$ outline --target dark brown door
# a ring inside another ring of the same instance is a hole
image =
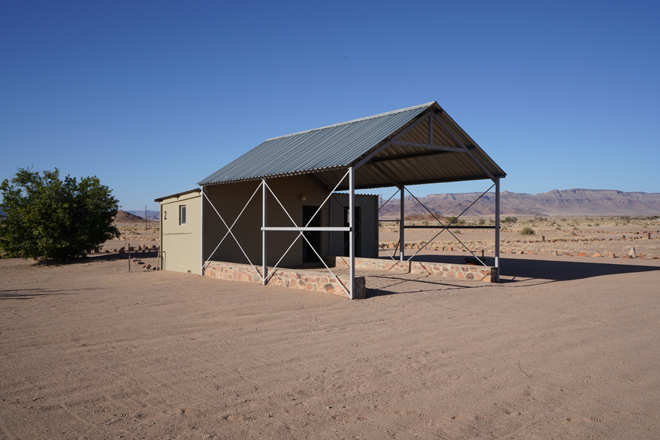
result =
[[[310,246],[310,243],[319,255],[321,255],[321,231],[309,231],[303,233],[309,242],[303,239],[303,263],[319,262],[318,258]],[[303,206],[303,226],[307,225],[310,220],[319,207],[317,206]],[[312,220],[308,226],[317,227],[321,227],[321,213],[319,212]]]

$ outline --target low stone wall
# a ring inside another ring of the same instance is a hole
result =
[[[390,259],[364,258],[355,258],[356,269],[377,270],[401,273],[410,273],[410,263],[407,261],[394,261]],[[326,260],[329,266],[337,266],[347,268],[349,267],[349,257],[338,256],[336,257],[327,257]]]
[[[360,258],[355,258],[356,270],[360,269],[390,271],[390,272],[422,274],[431,276],[435,276],[491,282],[497,282],[497,273],[495,268],[487,266],[465,265],[441,263],[412,261],[394,261],[390,259]],[[346,257],[332,257],[325,260],[329,264],[349,268],[349,259]]]
[[[450,278],[493,282],[497,281],[496,269],[491,267],[412,261],[394,261],[390,259],[356,258],[356,269],[387,271],[398,273],[409,273]],[[318,271],[310,271],[278,268],[273,272],[269,267],[270,278],[268,284],[296,289],[328,293],[343,296],[347,296],[341,285],[348,286],[348,275],[338,275],[340,283],[330,274]],[[209,263],[204,272],[204,276],[212,277],[232,281],[239,281],[257,283],[261,283],[261,277],[250,265],[235,263],[214,261]],[[366,298],[366,284],[365,277],[356,277],[356,299]],[[329,266],[348,268],[349,259],[345,257],[329,257],[325,259]]]
[[[321,272],[279,268],[270,273],[273,268],[269,268],[270,277],[268,285],[273,285],[296,289],[329,293],[346,297],[345,291],[333,276],[328,273]],[[250,265],[217,261],[209,263],[204,272],[204,276],[218,278],[226,280],[261,283],[261,277]],[[366,283],[364,277],[355,277],[356,288],[355,299],[361,299],[366,298]],[[343,285],[348,286],[348,276],[341,275],[337,276]]]
[[[261,276],[249,265],[226,262],[209,262],[208,266],[204,269],[204,276],[222,279],[232,281],[237,281],[261,283]]]
[[[453,278],[492,282],[496,280],[497,273],[495,268],[483,266],[448,264],[413,261],[410,268],[411,273]]]

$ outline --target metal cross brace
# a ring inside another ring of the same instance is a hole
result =
[[[339,181],[323,202],[301,230],[286,209],[267,183],[264,181],[263,183],[275,199],[289,219],[296,229],[298,229],[298,234],[277,262],[270,272],[270,274],[266,279],[266,283],[274,275],[275,271],[283,259],[288,253],[295,243],[301,237],[307,242],[319,260],[333,277],[339,284],[347,295],[350,296],[350,292],[337,276],[335,275],[315,249],[304,234],[304,228],[308,228],[311,223],[316,216],[320,212],[322,208],[333,195],[340,185],[348,175],[349,171],[346,172],[346,173]]]
[[[256,271],[263,280],[263,276],[257,267],[255,267],[232,231],[233,228],[236,224],[245,210],[263,184],[261,182],[257,187],[230,227],[203,190],[202,193],[213,209],[224,225],[228,230],[205,262],[204,267],[205,269],[210,262],[211,259],[220,246],[230,234],[234,240],[252,268]]]
[[[442,226],[442,230],[436,234],[419,249],[410,257],[408,259],[409,262],[414,257],[439,235],[446,231],[447,231],[475,258],[484,266],[487,266],[478,256],[453,233],[447,228],[457,222],[459,218],[496,185],[494,183],[466,208],[451,222],[446,225],[430,210],[407,188],[406,189],[411,196]]]

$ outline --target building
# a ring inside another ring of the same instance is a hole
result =
[[[435,101],[425,104],[293,134],[269,139],[199,182],[199,189],[157,199],[161,203],[164,269],[203,274],[210,263],[217,261],[249,265],[249,278],[267,284],[278,267],[302,267],[307,264],[322,263],[332,272],[327,263],[328,257],[346,256],[350,272],[347,280],[335,279],[351,298],[355,298],[355,257],[378,257],[378,198],[373,196],[355,194],[355,190],[394,186],[399,188],[402,202],[407,186],[418,184],[488,179],[492,181],[496,196],[496,222],[495,279],[499,265],[499,205],[500,179],[507,175],[453,120]],[[404,261],[405,223],[401,218],[399,260]]]

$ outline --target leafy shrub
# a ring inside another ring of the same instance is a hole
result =
[[[97,177],[84,177],[80,181],[67,175],[62,181],[57,168],[53,171],[43,171],[42,175],[31,170],[19,169],[15,177],[10,180],[5,179],[0,186],[3,196],[2,205],[8,217],[0,223],[0,249],[11,256],[40,259],[46,261],[60,261],[84,256],[108,239],[119,236],[119,232],[112,223],[118,211],[118,201],[111,195],[111,191],[107,186],[101,185]]]
[[[535,231],[532,228],[528,227],[524,227],[520,232],[521,235],[535,235]]]
[[[449,216],[450,217],[446,217],[446,219],[447,223],[444,224],[448,225],[465,225],[465,220],[459,219],[457,217]]]

